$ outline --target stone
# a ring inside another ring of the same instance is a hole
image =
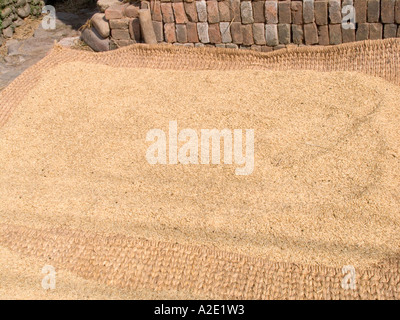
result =
[[[289,44],[291,41],[291,25],[289,24],[278,24],[278,35],[279,43],[282,44]]]
[[[254,1],[256,2],[252,2],[253,10],[252,9],[253,13],[254,22],[257,23],[265,23],[265,14],[264,16],[265,8],[265,1]]]
[[[231,20],[231,15],[228,1],[226,0],[224,1],[218,1],[219,17],[221,22],[230,22]]]
[[[329,18],[330,24],[337,24],[341,23],[342,19],[341,8],[341,4],[340,0],[329,0]]]
[[[232,39],[235,44],[242,44],[243,42],[243,36],[241,28],[242,24],[239,22],[233,22],[231,25],[231,35]]]
[[[251,50],[261,52],[261,45],[252,45],[251,48]]]
[[[356,14],[356,22],[359,24],[368,22],[367,21],[367,1],[365,0],[354,0],[354,6]]]
[[[358,25],[356,33],[356,41],[361,41],[370,39],[369,38],[369,23],[358,23]]]
[[[330,44],[329,33],[329,29],[328,25],[320,25],[322,26],[318,26],[318,41],[319,45],[322,45],[327,46]]]
[[[280,24],[290,24],[291,22],[291,2],[289,1],[279,1],[278,4],[278,15],[279,19],[278,20]]]
[[[301,44],[304,42],[304,38],[303,25],[297,24],[292,24],[291,29],[292,27],[292,39],[293,43],[297,44]]]
[[[397,32],[397,37],[400,38],[400,27],[399,25]]]
[[[131,18],[138,18],[139,14],[139,7],[133,5],[130,5],[125,9],[125,13],[126,17]]]
[[[185,47],[194,47],[194,44],[192,43],[186,43],[182,45]]]
[[[384,38],[395,38],[397,33],[397,24],[385,24],[384,27]]]
[[[387,24],[393,24],[395,21],[395,0],[381,0],[381,22]]]
[[[342,28],[341,24],[330,24],[329,27],[329,32],[330,44],[333,45],[337,45],[342,43]]]
[[[261,52],[272,52],[273,50],[273,48],[269,46],[261,46]]]
[[[243,45],[249,46],[250,45],[254,44],[253,33],[253,29],[251,24],[242,24],[241,29],[242,29],[243,41]]]
[[[371,40],[375,40],[382,39],[383,32],[383,28],[381,23],[371,23],[370,26],[369,35],[370,33],[370,38]]]
[[[266,1],[265,4],[265,15],[266,23],[269,24],[277,24],[278,22],[278,5],[277,1]]]
[[[173,12],[172,5],[171,3],[161,3],[161,8],[162,18],[164,23],[174,23],[175,21]]]
[[[196,43],[199,42],[198,36],[197,25],[195,22],[189,22],[186,24],[187,32],[188,42]]]
[[[216,24],[210,24],[208,25],[209,41],[211,43],[217,44],[222,42],[220,30],[220,27],[218,23],[214,23]]]
[[[98,33],[96,29],[92,28],[87,28],[82,31],[81,36],[81,40],[83,41],[90,47],[95,51],[100,52],[104,51],[108,51],[110,48],[110,42],[108,38],[107,39],[103,39]]]
[[[327,25],[328,23],[328,1],[326,0],[322,1],[319,1],[315,2],[314,9],[315,7],[315,21],[317,25]]]
[[[23,25],[24,24],[24,20],[22,18],[18,17],[17,20],[14,21],[14,25],[17,27],[19,27]]]
[[[305,43],[306,45],[310,45],[317,44],[318,42],[318,31],[317,27],[315,23],[304,24],[304,33]]]
[[[378,23],[380,18],[380,0],[367,0],[367,21],[371,23]]]
[[[164,26],[164,35],[165,41],[169,43],[173,43],[176,42],[176,36],[175,27],[175,23],[165,23]]]
[[[3,20],[11,14],[12,14],[12,10],[11,7],[8,7],[4,8],[1,12],[1,17]]]
[[[139,18],[134,18],[129,20],[129,30],[130,38],[135,41],[138,42],[142,41],[141,40],[141,30]]]
[[[124,13],[126,8],[128,5],[129,4],[123,4],[125,5],[120,4],[116,4],[111,6],[105,10],[105,16],[106,20],[116,19],[120,19],[124,17]]]
[[[312,23],[315,21],[314,12],[314,0],[304,0],[303,3],[303,22],[306,24]]]
[[[153,28],[156,36],[157,42],[162,42],[164,41],[163,24],[161,21],[153,21]]]
[[[233,43],[228,43],[224,46],[227,48],[232,49],[238,49],[238,45]]]
[[[209,23],[211,24],[218,23],[220,22],[219,15],[218,2],[215,0],[210,0],[206,1],[208,20]]]
[[[102,14],[103,13],[107,10],[105,9],[107,9],[112,6],[117,5],[121,3],[119,0],[97,0],[97,6]]]
[[[253,33],[254,43],[257,45],[264,45],[266,44],[265,35],[265,30],[264,23],[254,23],[253,26]]]
[[[198,35],[200,42],[204,43],[208,43],[210,42],[208,30],[208,23],[204,22],[198,22],[197,25]],[[197,1],[200,2],[202,1]]]
[[[124,30],[128,29],[129,19],[130,18],[125,18],[121,19],[113,19],[109,20],[109,25],[111,29],[120,29]]]
[[[206,1],[202,0],[200,1],[196,1],[196,6],[198,17],[198,21],[201,22],[206,22],[207,20],[207,10]]]
[[[177,42],[182,43],[186,43],[188,41],[187,38],[187,32],[186,25],[184,24],[176,24],[176,36]]]
[[[183,24],[187,22],[187,19],[184,7],[183,2],[173,2],[172,5],[174,13],[175,19],[175,23],[178,24]]]
[[[105,38],[109,37],[110,33],[110,28],[109,23],[105,18],[105,14],[103,13],[95,13],[91,19],[91,22],[93,26],[103,38]]]
[[[25,18],[29,16],[31,12],[31,8],[29,4],[30,3],[26,3],[24,6],[17,9],[17,13],[21,18]]]
[[[198,19],[196,6],[195,2],[184,2],[184,6],[187,17],[189,22],[198,22]]]
[[[134,44],[136,42],[132,40],[112,40],[110,44],[111,47],[116,49],[122,47],[123,47]]]
[[[278,33],[278,29],[276,24],[266,24],[265,27],[266,44],[269,46],[276,46],[279,44]]]
[[[298,25],[303,24],[303,9],[302,2],[300,1],[292,1],[291,3],[291,7],[292,23]]]
[[[241,19],[243,24],[250,24],[254,23],[252,8],[252,5],[250,1],[243,1],[240,3],[241,11]]]
[[[221,22],[220,25],[221,38],[223,43],[228,43],[232,42],[232,39],[230,29],[230,23],[228,22]]]
[[[2,21],[2,25],[3,29],[7,28],[8,27],[12,24],[12,20],[13,21],[11,16],[8,17]]]
[[[194,47],[197,48],[205,47],[205,44],[201,43],[196,43],[195,42]]]
[[[13,36],[14,30],[12,26],[11,25],[9,26],[8,27],[3,29],[2,32],[2,33],[5,39],[6,38],[11,38]]]

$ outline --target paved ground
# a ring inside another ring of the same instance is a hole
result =
[[[84,9],[75,14],[62,12],[57,12],[57,21],[55,30],[47,30],[43,29],[40,23],[32,35],[25,39],[9,39],[4,45],[3,49],[6,54],[0,57],[0,91],[5,88],[8,84],[26,69],[31,66],[44,57],[49,50],[53,47],[55,41],[66,46],[73,46],[81,33],[77,30],[92,16],[95,11]]]

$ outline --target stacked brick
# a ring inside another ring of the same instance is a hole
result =
[[[243,0],[150,0],[149,3],[124,4],[115,5],[105,10],[105,19],[109,22],[111,47],[117,47],[136,42],[141,42],[140,27],[137,17],[138,7],[143,4],[150,5],[154,29],[158,42],[189,46],[210,46],[251,49],[261,51],[269,51],[282,48],[289,45],[333,45],[361,40],[400,37],[400,0]],[[351,13],[354,7],[355,17],[354,28],[343,27],[342,20]]]

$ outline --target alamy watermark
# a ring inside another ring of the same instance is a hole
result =
[[[45,265],[42,269],[42,273],[46,275],[42,280],[42,288],[46,290],[55,290],[56,288],[56,272],[54,267],[50,265]]]
[[[245,150],[243,150],[243,129],[231,129],[200,129],[200,142],[197,130],[185,128],[178,133],[178,125],[176,120],[169,122],[168,141],[168,162],[167,159],[167,135],[162,129],[152,129],[147,132],[146,141],[155,142],[149,146],[146,153],[146,158],[149,164],[175,165],[179,163],[184,165],[189,164],[221,164],[221,138],[223,141],[223,160],[224,164],[235,164],[242,167],[235,168],[235,175],[250,175],[254,169],[254,129],[245,129]],[[179,142],[185,143],[178,148]],[[210,151],[210,141],[212,147]]]

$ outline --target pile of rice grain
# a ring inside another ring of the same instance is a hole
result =
[[[9,120],[0,130],[0,219],[2,223],[39,228],[63,227],[91,232],[126,235],[147,239],[202,246],[272,260],[314,265],[367,267],[397,256],[400,243],[400,88],[381,79],[350,72],[228,71],[183,71],[121,68],[77,62],[61,64],[49,71],[21,102]],[[255,129],[255,170],[250,176],[235,176],[235,165],[150,165],[145,158],[147,149],[146,132],[157,127],[168,133],[168,122],[177,119],[179,129]]]

